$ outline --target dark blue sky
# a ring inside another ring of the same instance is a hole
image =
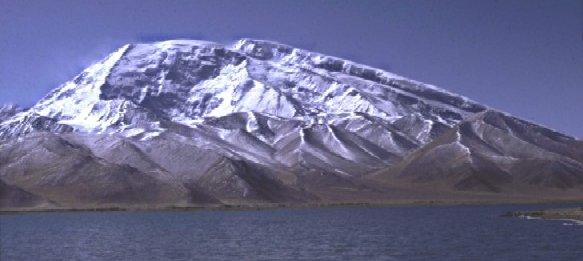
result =
[[[137,1],[119,0],[97,1],[30,1],[0,0],[0,103],[13,102],[30,106],[52,89],[70,79],[84,68],[125,43],[178,38],[200,39],[227,43],[243,37],[273,40],[382,68],[407,77],[436,85],[493,107],[578,137],[583,137],[583,2],[579,0],[513,1],[473,0],[325,1],[306,0],[282,1]]]

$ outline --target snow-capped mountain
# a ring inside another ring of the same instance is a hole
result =
[[[127,44],[53,91],[28,110],[9,107],[0,109],[0,178],[6,183],[61,205],[121,202],[167,203],[316,201],[320,200],[353,201],[390,198],[389,188],[433,186],[434,190],[456,193],[460,191],[488,191],[493,194],[520,193],[527,195],[541,187],[549,188],[558,196],[583,196],[583,144],[576,139],[510,116],[439,88],[411,80],[371,67],[269,41],[243,39],[232,45],[190,40],[176,40],[145,44]],[[426,194],[404,193],[415,199]]]

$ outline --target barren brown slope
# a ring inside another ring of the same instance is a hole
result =
[[[372,179],[390,182],[408,182],[413,186],[417,184],[430,184],[456,191],[487,191],[495,193],[550,195],[583,196],[583,163],[580,159],[582,152],[578,147],[580,142],[572,138],[538,126],[528,126],[530,123],[496,112],[488,111],[461,123],[424,147],[407,156],[404,160],[385,170],[373,174]],[[527,125],[529,130],[523,130]]]
[[[0,209],[5,208],[37,207],[39,206],[50,207],[52,204],[40,197],[15,186],[6,184],[4,181],[0,180]]]

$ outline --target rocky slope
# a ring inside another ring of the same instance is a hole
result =
[[[485,197],[583,198],[583,143],[573,138],[505,114],[444,90],[363,65],[273,42],[244,39],[231,46],[199,41],[182,40],[126,45],[56,89],[32,107],[24,111],[14,107],[0,108],[0,180],[9,186],[20,189],[59,206],[131,205],[142,204],[150,205],[288,202],[360,202],[414,199]]]

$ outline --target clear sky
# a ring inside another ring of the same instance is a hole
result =
[[[60,0],[56,1],[0,0],[0,103],[14,102],[29,107],[55,87],[73,77],[89,65],[127,42],[144,42],[178,38],[198,39],[228,43],[244,37],[272,40],[374,66],[417,80],[433,84],[498,109],[583,139],[583,1],[579,0],[452,0],[360,0],[348,1],[301,0],[177,1],[114,0],[96,1]]]

